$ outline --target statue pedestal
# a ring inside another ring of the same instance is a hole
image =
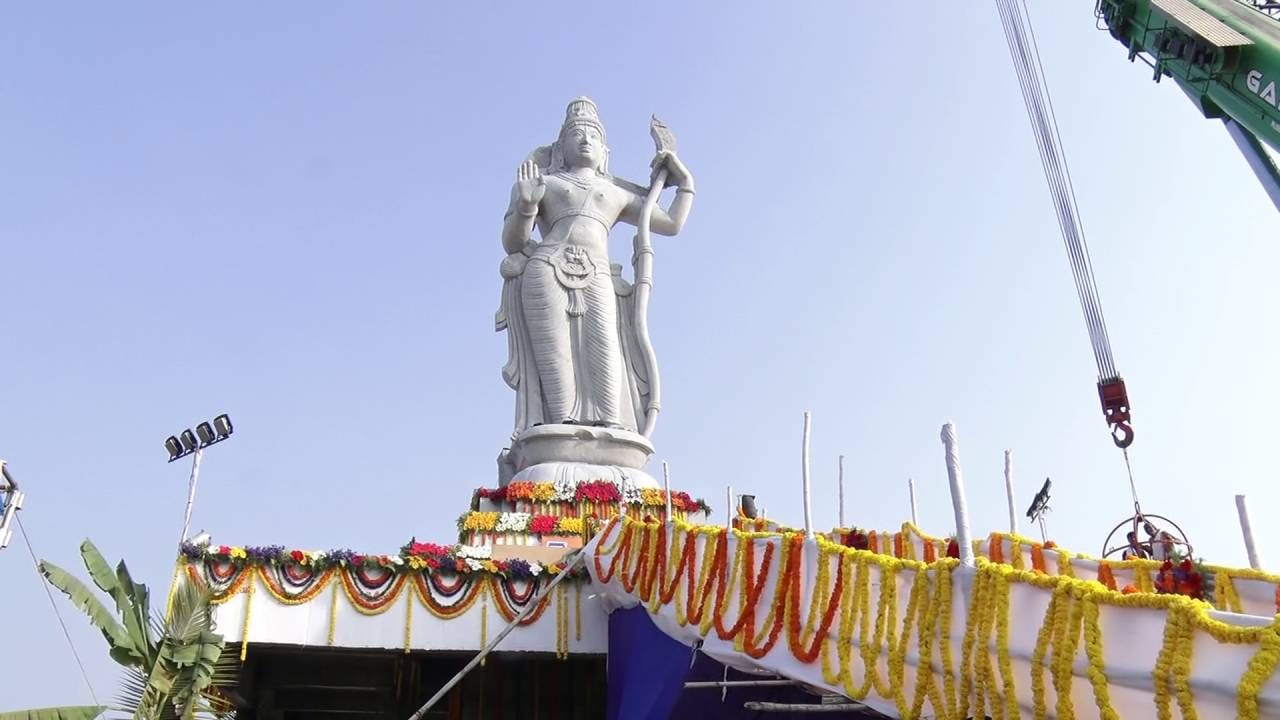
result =
[[[539,482],[609,480],[621,485],[625,479],[639,487],[660,487],[657,481],[642,470],[654,451],[652,443],[642,435],[627,430],[573,425],[553,424],[533,427],[517,436],[499,458],[499,485],[504,486],[513,480]]]

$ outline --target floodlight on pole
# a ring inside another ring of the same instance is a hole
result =
[[[233,429],[229,416],[224,413],[214,418],[212,423],[205,421],[198,424],[194,432],[190,429],[184,429],[179,435],[166,438],[164,445],[169,455],[168,463],[189,455],[193,456],[181,541],[186,543],[189,530],[202,453],[205,449],[230,437]]]
[[[195,429],[198,437],[202,446],[206,446],[214,442],[215,438],[212,426],[207,422],[201,422]]]
[[[181,442],[176,436],[169,436],[165,442],[165,447],[170,456],[169,461],[171,462],[183,456],[184,452]]]

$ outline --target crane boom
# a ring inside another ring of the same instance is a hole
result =
[[[1098,0],[1094,13],[1111,35],[1128,49],[1130,62],[1140,58],[1154,69],[1153,79],[1172,78],[1206,118],[1222,120],[1242,153],[1276,205],[1280,210],[1280,170],[1261,145],[1280,152],[1280,21],[1269,12],[1280,7],[1273,3],[1254,3],[1241,0]]]

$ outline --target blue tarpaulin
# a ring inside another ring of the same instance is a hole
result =
[[[719,681],[726,677],[724,666],[701,653],[690,670],[693,650],[660,631],[642,605],[626,610],[615,610],[609,617],[607,716],[609,720],[664,720],[674,718],[753,720],[775,720],[809,717],[802,713],[748,711],[743,706],[748,701],[768,701],[779,703],[814,704],[819,698],[795,686],[730,688],[723,696],[720,688],[683,689],[684,683],[690,681]],[[751,680],[759,677],[729,670],[728,680]],[[882,717],[865,710],[838,715],[844,717]]]
[[[630,609],[616,610],[608,616],[608,662],[607,675],[608,691],[607,716],[609,720],[664,720],[670,717],[689,671],[691,649],[662,632],[655,626],[645,608],[638,605]]]

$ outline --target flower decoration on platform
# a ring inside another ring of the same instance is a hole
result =
[[[1212,575],[1205,573],[1199,563],[1194,561],[1189,557],[1180,558],[1175,555],[1174,559],[1164,561],[1154,581],[1155,591],[1161,594],[1179,594],[1198,600],[1212,602],[1213,594]]]
[[[603,479],[580,481],[561,479],[549,483],[526,481],[513,481],[503,488],[479,488],[473,492],[472,509],[479,510],[479,500],[487,500],[496,504],[507,502],[552,503],[586,503],[609,504],[623,503],[648,507],[663,507],[666,503],[665,491],[655,488],[641,488],[626,480],[620,485],[612,481]],[[695,499],[686,492],[671,492],[671,501],[673,509],[689,512],[711,512],[710,506],[703,499]]]
[[[605,480],[597,480],[580,484],[577,488],[575,495],[575,500],[597,503],[616,503],[620,501],[622,496],[617,486]]]
[[[585,523],[583,518],[579,517],[569,517],[567,516],[556,519],[556,531],[562,534],[569,535],[575,535],[582,534],[585,529]]]
[[[528,531],[529,524],[531,517],[529,513],[522,512],[500,513],[493,529],[496,532],[524,532]]]
[[[446,545],[419,542],[413,538],[401,548],[400,554],[360,554],[347,549],[324,551],[308,551],[277,546],[246,548],[231,546],[199,546],[186,543],[181,548],[180,559],[190,562],[207,562],[238,567],[274,567],[292,572],[303,567],[316,574],[333,567],[344,567],[356,572],[379,568],[394,574],[405,572],[472,574],[487,573],[510,579],[532,580],[547,571],[540,563],[521,560],[494,560],[492,546]],[[578,568],[570,577],[578,579],[587,577],[586,568]],[[562,520],[581,520],[574,518],[553,518],[541,515],[555,524]]]
[[[528,532],[539,535],[551,534],[556,531],[557,523],[557,518],[549,515],[536,515],[529,521],[528,528]]]

